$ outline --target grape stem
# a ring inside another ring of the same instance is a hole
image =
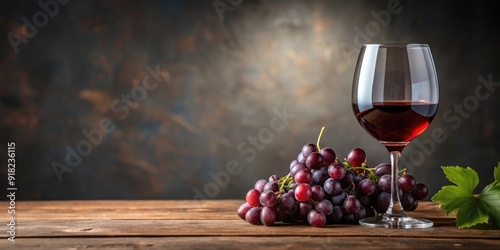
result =
[[[320,141],[322,136],[325,129],[324,125],[321,130],[317,140],[317,145],[316,143],[317,147],[318,152],[319,151],[321,150],[320,145]]]
[[[358,167],[352,167],[348,162],[346,158],[344,163],[337,160],[337,162],[340,162],[346,169],[351,170],[367,170],[376,182],[378,182],[378,178],[379,179],[375,173],[374,172],[375,168],[370,168],[365,166],[367,165],[363,163],[362,166]],[[400,173],[406,174],[407,172],[407,168],[404,168],[398,171]]]
[[[290,184],[294,182],[293,177],[292,178],[290,172],[289,174],[279,179],[278,182],[280,184],[279,193],[280,194],[284,193],[285,189],[285,187],[289,187]]]

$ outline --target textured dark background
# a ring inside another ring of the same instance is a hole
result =
[[[427,152],[412,142],[404,153],[410,172],[430,187],[431,196],[446,182],[440,165],[460,165],[473,167],[480,173],[481,187],[492,181],[492,169],[500,159],[500,87],[495,87],[488,97],[477,104],[466,118],[453,111],[454,105],[473,104],[479,76],[500,82],[499,9],[494,1],[457,1],[424,3],[420,1],[401,0],[401,13],[392,14],[385,25],[374,25],[375,19],[371,12],[387,11],[387,1],[244,1],[219,17],[211,1],[73,1],[60,7],[26,44],[20,43],[16,53],[8,38],[9,33],[23,35],[23,16],[30,20],[42,9],[36,1],[2,1],[0,5],[0,140],[0,189],[4,198],[6,184],[7,141],[16,142],[17,199],[192,199],[198,191],[207,198],[241,198],[257,179],[287,173],[289,164],[306,142],[315,142],[321,126],[327,127],[322,144],[332,146],[342,159],[353,146],[367,150],[369,166],[389,159],[386,150],[357,124],[352,113],[350,95],[353,72],[360,42],[417,42],[430,44],[440,80],[441,99],[439,111],[429,130],[418,138],[421,143],[432,138],[432,130],[443,129],[448,139]],[[86,138],[81,130],[95,130],[103,119],[109,119],[114,127],[70,173],[64,173],[60,182],[51,166],[56,162],[64,164],[68,146],[74,149]],[[139,87],[150,66],[154,70],[158,64],[162,72],[159,84],[125,112],[125,103],[113,101]],[[282,125],[274,110],[284,110],[296,117],[275,132],[268,134],[271,120]],[[369,39],[361,39],[356,30],[365,31],[366,25],[372,28]],[[264,138],[256,148],[247,140],[249,136],[260,137]],[[227,174],[226,167],[237,163],[239,172]],[[112,110],[113,104],[122,108],[120,112]],[[210,173],[219,175],[217,182]]]

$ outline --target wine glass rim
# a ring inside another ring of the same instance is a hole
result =
[[[429,45],[428,44],[416,43],[370,43],[366,44],[363,44],[364,47],[373,47],[371,46],[380,47],[429,47]]]

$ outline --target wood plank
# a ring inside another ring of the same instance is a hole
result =
[[[78,201],[20,201],[16,202],[16,212],[24,221],[33,220],[54,220],[77,219],[87,220],[92,219],[138,219],[145,220],[168,219],[186,219],[190,220],[195,219],[233,219],[237,218],[236,209],[244,201],[238,200],[216,200],[212,201],[170,200],[111,200],[101,201],[97,200],[87,201],[82,200]],[[0,207],[8,207],[8,203],[4,202],[0,202]]]
[[[432,228],[403,230],[366,228],[359,225],[329,225],[322,228],[317,228],[304,224],[280,224],[270,227],[252,225],[242,220],[121,220],[98,220],[68,220],[46,221],[34,221],[24,222],[20,220],[18,224],[16,237],[22,238],[27,237],[100,237],[123,236],[313,236],[326,236],[347,237],[364,235],[380,237],[390,237],[403,238],[414,237],[468,239],[500,239],[500,230],[458,229],[454,227],[438,224]]]
[[[78,201],[18,201],[16,204],[16,213],[23,221],[38,220],[64,220],[69,219],[73,220],[78,219],[84,220],[103,219],[155,220],[162,219],[187,220],[195,220],[200,219],[204,220],[239,219],[236,213],[237,208],[245,201],[241,200],[215,200],[203,201],[181,200],[104,200],[106,201],[95,200],[87,201],[82,200]],[[436,203],[429,202],[421,202],[416,211],[408,213],[412,216],[433,219],[450,219],[454,220],[454,216],[446,216]],[[8,202],[0,202],[0,207],[8,207]]]
[[[295,237],[285,236],[271,237],[267,237],[136,237],[62,238],[31,238],[19,239],[14,243],[4,240],[0,240],[0,249],[7,249],[11,248],[20,249],[72,249],[76,248],[81,249],[93,248],[102,249],[110,248],[117,249],[140,249],[144,248],[153,249],[271,249],[385,249],[389,247],[392,249],[450,249],[454,248],[471,249],[500,249],[500,240],[472,239],[410,238],[400,239],[402,238],[373,237],[368,236],[358,237],[332,237],[328,236],[324,237]]]

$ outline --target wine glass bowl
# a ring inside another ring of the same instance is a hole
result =
[[[399,228],[425,228],[434,225],[431,221],[423,219],[415,219],[408,216],[401,206],[397,181],[398,175],[400,154],[408,143],[426,130],[437,112],[439,99],[439,92],[437,76],[431,52],[429,46],[424,44],[392,43],[390,44],[365,44],[361,49],[355,70],[352,93],[352,107],[357,120],[365,130],[387,148],[391,157],[391,203],[387,211],[380,217],[366,218],[360,221],[361,225],[372,227]]]

